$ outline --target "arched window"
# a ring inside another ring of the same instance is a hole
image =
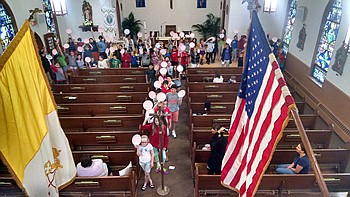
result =
[[[331,60],[339,30],[342,12],[342,5],[341,0],[331,0],[327,6],[325,12],[322,25],[321,23],[321,30],[316,54],[314,63],[312,67],[312,71],[311,76],[321,85],[324,83],[326,76]]]
[[[50,0],[43,0],[43,6],[45,15],[46,23],[48,31],[48,32],[52,32],[52,33],[56,34],[56,29],[54,19],[54,15],[52,7]]]
[[[289,45],[291,41],[292,37],[293,27],[295,21],[297,9],[297,6],[298,0],[290,0],[289,8],[288,13],[287,19],[286,21],[284,33],[283,38],[283,50],[286,55],[289,49]]]
[[[5,50],[7,46],[8,46],[10,42],[14,37],[17,32],[17,28],[14,19],[14,17],[10,9],[6,3],[2,0],[0,0],[0,38],[2,49],[3,50]]]

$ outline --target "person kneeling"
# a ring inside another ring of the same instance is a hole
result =
[[[294,156],[293,163],[291,164],[283,164],[277,165],[276,173],[279,174],[308,174],[310,166],[310,162],[308,158],[305,153],[305,150],[302,144],[298,144],[297,148],[296,146],[296,151],[298,154],[295,158]]]

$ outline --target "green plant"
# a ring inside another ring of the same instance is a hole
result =
[[[129,17],[124,18],[122,22],[122,27],[125,31],[125,29],[129,29],[130,30],[130,34],[133,39],[134,37],[140,30],[141,29],[140,26],[143,26],[141,20],[136,20],[133,13],[132,12],[127,16]]]
[[[221,18],[217,17],[215,17],[212,13],[208,13],[210,14],[207,14],[207,18],[206,21],[201,24],[196,24],[191,26],[194,30],[195,31],[202,35],[204,39],[206,39],[211,36],[214,36],[218,34],[220,30],[220,26]]]

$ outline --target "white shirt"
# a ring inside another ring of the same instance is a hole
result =
[[[107,61],[108,63],[108,59],[105,59],[101,61],[98,61],[98,68],[109,68]]]
[[[221,75],[220,78],[215,77],[213,80],[213,83],[223,83],[223,78]]]
[[[150,151],[153,150],[153,146],[149,143],[145,146],[139,145],[138,148],[141,154],[139,157],[139,161],[145,163],[150,162],[151,160],[151,155]]]
[[[81,166],[81,162],[77,164],[77,175],[80,176],[108,176],[108,169],[106,163],[103,162],[102,159],[93,159],[92,161],[92,165],[88,167],[85,168]]]

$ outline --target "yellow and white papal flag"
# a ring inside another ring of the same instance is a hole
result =
[[[54,100],[39,58],[32,31],[30,29],[28,20],[26,22],[0,58],[0,158],[7,167],[19,186],[24,189],[27,195],[35,197],[50,196],[58,196],[58,190],[71,182],[77,173],[68,141],[60,125],[57,114]]]

